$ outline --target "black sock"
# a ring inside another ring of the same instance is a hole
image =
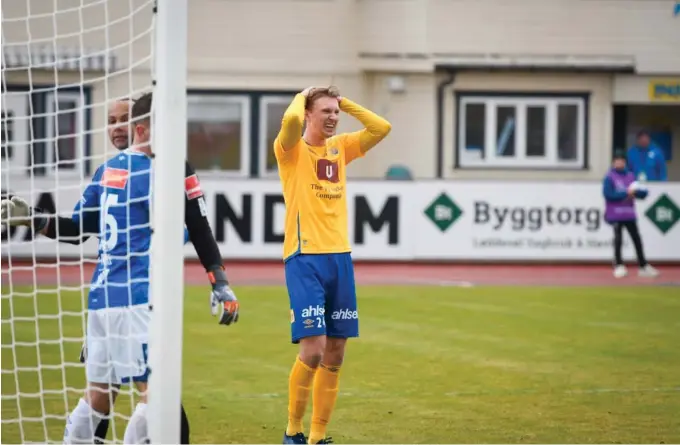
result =
[[[108,432],[109,424],[109,420],[110,419],[106,418],[101,420],[95,431],[94,436],[94,444],[103,444],[105,439]]]
[[[180,444],[189,444],[190,442],[189,421],[182,403],[181,408],[181,421]]]
[[[190,436],[189,421],[182,403],[181,408],[181,421],[180,444],[190,444]],[[110,419],[106,418],[101,420],[101,421],[96,429],[94,436],[95,436],[94,441],[95,444],[103,444],[105,439],[108,432],[109,424],[109,420]]]

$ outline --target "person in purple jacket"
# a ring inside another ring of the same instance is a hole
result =
[[[603,181],[603,194],[606,202],[605,213],[605,221],[614,227],[614,275],[617,279],[627,275],[627,269],[623,262],[622,255],[622,244],[623,228],[627,230],[634,244],[639,266],[639,276],[652,277],[659,276],[659,272],[646,261],[641,238],[637,223],[635,204],[635,199],[645,199],[648,194],[647,189],[636,181],[635,174],[626,167],[626,155],[618,151],[614,156],[612,168],[608,172]]]

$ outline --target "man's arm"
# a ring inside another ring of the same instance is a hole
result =
[[[622,201],[626,199],[629,195],[626,191],[616,191],[613,181],[609,177],[605,177],[603,184],[603,195],[606,200],[611,201]]]
[[[647,198],[649,191],[646,189],[641,189],[639,190],[635,190],[634,192],[634,196],[635,198],[643,200]]]
[[[194,246],[200,261],[207,273],[213,289],[211,295],[211,308],[213,315],[216,315],[221,305],[220,324],[228,325],[238,321],[239,303],[229,285],[219,249],[207,219],[207,211],[204,196],[197,176],[190,164],[186,161],[185,168],[185,223],[189,238]]]
[[[207,218],[207,213],[205,199],[197,176],[190,164],[186,161],[185,168],[185,223],[189,238],[194,246],[200,261],[207,273],[217,269],[222,269],[222,260],[219,248],[214,237]]]
[[[339,102],[340,109],[349,114],[357,119],[364,125],[364,129],[347,135],[346,154],[345,153],[347,164],[358,157],[362,156],[386,137],[391,132],[391,124],[385,119],[356,103],[344,97]]]
[[[8,200],[3,200],[3,215],[9,212],[10,205],[15,216],[24,216],[25,220],[14,225],[25,225],[31,227],[34,233],[43,235],[57,241],[77,245],[86,241],[90,235],[99,233],[99,208],[97,188],[100,176],[100,169],[97,169],[92,181],[85,190],[75,208],[71,218],[47,214],[43,209],[30,207],[26,201],[16,196],[12,197]]]
[[[102,168],[100,167],[93,176],[92,182],[86,187],[81,198],[76,205],[71,218],[59,217],[49,217],[46,227],[42,232],[44,236],[62,242],[77,245],[86,241],[91,235],[99,233],[100,206],[99,199],[99,184],[101,177]]]
[[[666,163],[665,156],[661,148],[657,147],[656,150],[657,154],[656,157],[656,161],[658,165],[659,175],[659,181],[667,181],[667,167]]]
[[[57,216],[48,217],[48,223],[41,233],[48,238],[54,239],[60,242],[78,245],[86,241],[92,234],[96,234],[97,230],[87,230],[84,226],[82,231],[79,223],[70,218]]]
[[[302,131],[304,122],[304,118],[306,95],[307,89],[305,91],[297,94],[283,115],[281,129],[277,137],[278,143],[284,152],[291,150],[299,141],[302,135]]]

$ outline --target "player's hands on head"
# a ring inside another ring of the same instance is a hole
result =
[[[1,212],[0,219],[3,223],[7,223],[11,226],[31,226],[31,208],[25,200],[17,196],[14,196],[10,199],[2,199],[0,206]]]
[[[313,90],[317,88],[318,87],[309,87],[305,89],[300,93],[305,97],[308,97]]]
[[[233,291],[228,284],[224,270],[221,267],[210,272],[209,275],[212,285],[212,290],[210,298],[211,312],[213,316],[219,315],[219,324],[229,325],[238,321],[239,315],[239,303]]]

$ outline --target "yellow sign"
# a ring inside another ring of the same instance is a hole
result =
[[[649,97],[650,101],[675,102],[680,102],[680,78],[674,79],[657,79],[649,81]]]

